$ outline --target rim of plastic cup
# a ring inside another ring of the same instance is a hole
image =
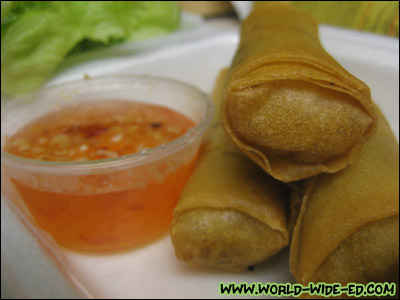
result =
[[[159,146],[142,150],[142,151],[110,158],[82,161],[53,161],[37,160],[14,155],[6,152],[1,149],[1,158],[14,163],[22,164],[26,167],[31,167],[43,169],[62,169],[66,171],[76,171],[89,169],[94,170],[98,169],[131,166],[132,164],[139,165],[163,158],[179,151],[196,140],[201,138],[209,126],[213,118],[214,110],[213,104],[209,96],[193,85],[177,80],[163,77],[139,75],[109,75],[103,76],[92,77],[88,79],[77,80],[54,85],[46,87],[32,93],[15,98],[18,99],[35,98],[41,93],[54,89],[62,88],[75,85],[87,81],[92,81],[110,79],[114,80],[123,79],[152,80],[161,81],[188,88],[200,96],[197,98],[204,103],[205,108],[205,112],[204,116],[199,123],[192,127],[184,134],[173,140]]]

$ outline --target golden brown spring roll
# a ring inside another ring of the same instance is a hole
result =
[[[224,128],[238,148],[275,178],[285,182],[298,180],[322,173],[332,173],[343,169],[355,161],[364,143],[375,133],[377,117],[372,106],[369,87],[350,74],[324,50],[319,40],[317,23],[312,17],[286,4],[280,3],[268,3],[257,7],[242,25],[240,43],[231,67],[227,85],[222,100],[221,117]]]
[[[289,195],[283,185],[269,176],[260,168],[238,150],[234,146],[223,130],[217,118],[210,133],[203,153],[193,174],[187,184],[174,211],[174,216],[171,231],[171,235],[176,254],[179,259],[193,264],[206,265],[232,270],[241,270],[265,259],[276,253],[288,244],[288,233],[286,223],[285,203]],[[220,78],[217,83],[215,99],[219,99],[224,81]]]
[[[353,165],[343,171],[333,174],[323,174],[306,180],[301,195],[295,195],[294,200],[302,198],[300,212],[295,225],[291,243],[290,256],[290,270],[298,282],[305,285],[311,282],[336,282],[344,284],[352,282],[365,284],[369,282],[399,282],[399,149],[398,144],[388,124],[382,117],[379,121],[377,134],[365,144],[358,161]]]

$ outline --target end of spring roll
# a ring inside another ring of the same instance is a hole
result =
[[[399,150],[397,142],[383,116],[379,121],[377,134],[369,141],[365,145],[357,162],[345,170],[334,174],[321,174],[305,181],[301,197],[302,201],[299,215],[295,224],[291,242],[290,257],[290,270],[299,283],[306,285],[310,282],[346,283],[393,282],[399,285]],[[297,195],[294,199],[298,204]]]
[[[221,118],[224,128],[233,141],[242,151],[276,179],[286,182],[295,181],[321,173],[333,173],[345,168],[355,161],[364,143],[375,133],[377,117],[372,106],[369,87],[350,74],[323,49],[318,37],[318,25],[312,17],[286,4],[278,3],[269,3],[256,8],[250,16],[243,22],[239,47],[232,63],[228,81],[222,100]]]
[[[181,196],[175,209],[171,230],[171,237],[177,258],[192,264],[205,265],[229,270],[240,271],[273,255],[288,245],[289,235],[287,229],[286,203],[289,195],[285,186],[271,177],[239,151],[228,138],[223,130],[217,117],[212,128],[199,161]],[[220,98],[225,77],[221,75],[216,85],[214,98],[217,102]],[[216,102],[216,111],[220,107]]]
[[[214,150],[203,154],[194,173],[187,184],[175,210],[171,233],[176,255],[180,259],[187,262],[200,265],[206,265],[225,269],[238,271],[260,262],[275,254],[287,245],[289,239],[286,227],[286,214],[283,201],[287,195],[284,187],[266,174],[257,166],[246,158],[239,152],[224,150]]]

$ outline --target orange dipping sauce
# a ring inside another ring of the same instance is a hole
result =
[[[65,107],[61,110],[44,116],[28,124],[7,140],[3,151],[16,155],[39,160],[56,161],[82,161],[109,158],[135,153],[147,148],[152,148],[166,143],[184,134],[189,128],[194,126],[194,122],[183,115],[170,109],[164,107],[137,102],[121,101],[98,101],[94,103],[82,103]]]
[[[197,150],[190,154],[187,149],[172,159],[158,159],[135,167],[135,171],[129,167],[117,169],[96,171],[83,173],[79,176],[66,174],[60,177],[53,176],[49,173],[35,174],[35,180],[40,183],[33,186],[10,176],[11,180],[40,228],[48,231],[59,244],[68,248],[87,251],[108,251],[123,250],[152,240],[166,233],[172,219],[172,211],[186,182],[192,173],[197,157]],[[136,102],[114,100],[82,103],[68,106],[39,118],[23,127],[15,134],[6,140],[4,151],[16,155],[37,160],[65,162],[74,161],[86,161],[113,158],[142,151],[162,145],[186,133],[189,128],[194,126],[194,122],[182,114],[164,107]]]

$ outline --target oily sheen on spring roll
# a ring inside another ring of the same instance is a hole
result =
[[[226,131],[238,148],[276,179],[286,182],[299,180],[321,173],[333,173],[345,168],[356,160],[364,144],[376,131],[376,115],[372,106],[369,87],[348,72],[323,49],[318,37],[318,25],[312,17],[286,4],[280,3],[268,3],[257,7],[243,23],[241,30],[240,43],[231,66],[227,85],[222,99],[221,116],[222,123]]]
[[[286,187],[271,177],[239,151],[228,138],[221,126],[217,116],[212,128],[200,159],[194,172],[186,185],[175,209],[171,231],[171,236],[176,255],[179,259],[193,264],[204,265],[238,271],[266,259],[286,246],[289,238],[286,223],[286,215],[285,206],[288,195]],[[219,100],[224,82],[221,76],[217,83],[215,98]]]
[[[302,191],[296,194],[293,201],[301,200],[300,212],[295,224],[291,242],[290,257],[290,270],[298,282],[305,285],[311,282],[347,283],[392,282],[399,283],[399,151],[398,144],[387,122],[381,117],[378,124],[378,132],[365,145],[357,162],[348,168],[335,174],[322,174],[309,179],[305,180]]]

